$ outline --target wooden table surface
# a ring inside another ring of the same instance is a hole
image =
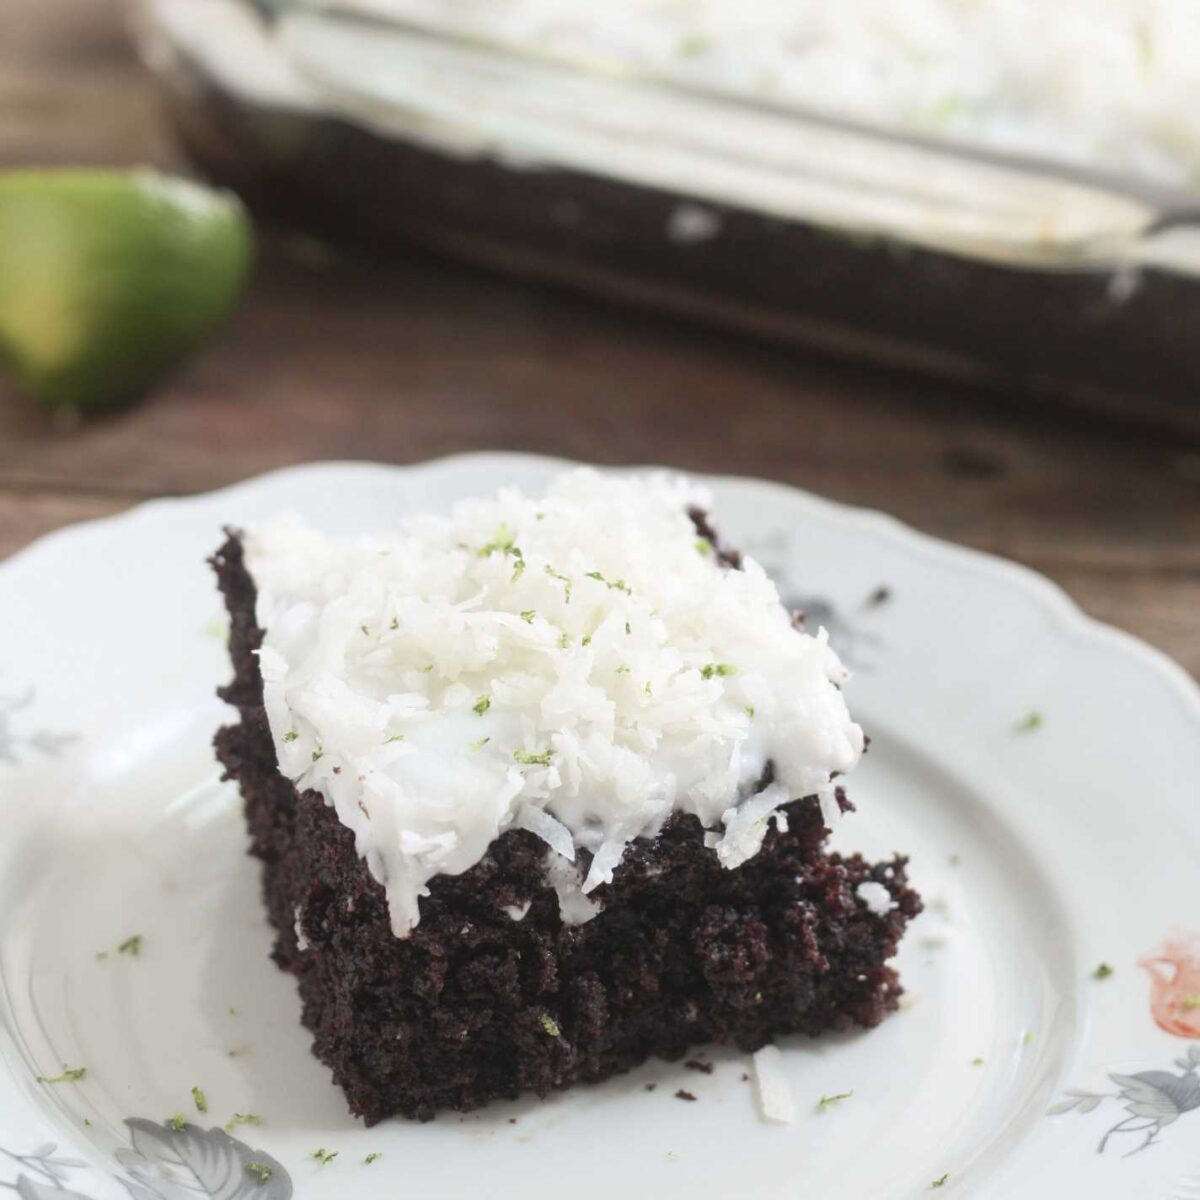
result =
[[[0,382],[0,557],[64,523],[115,512],[153,495],[194,493],[298,461],[360,457],[401,463],[468,449],[517,448],[609,463],[664,462],[686,469],[753,474],[786,481],[839,500],[886,510],[925,531],[1020,560],[1056,580],[1089,612],[1146,638],[1200,676],[1200,442],[1060,412],[1050,401],[1001,397],[733,337],[420,260],[381,264],[330,259],[293,240],[271,238],[243,307],[220,340],[141,406],[122,414],[69,426],[48,418]],[[39,163],[179,164],[149,80],[126,45],[113,0],[4,0],[0,7],[0,166]]]

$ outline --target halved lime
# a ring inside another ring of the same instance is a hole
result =
[[[26,390],[47,405],[90,409],[111,407],[134,399],[203,340],[230,313],[246,275],[254,246],[250,222],[235,196],[151,171],[63,169],[0,171],[0,356]]]

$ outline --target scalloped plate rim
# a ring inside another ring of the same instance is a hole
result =
[[[601,469],[626,472],[667,469],[709,482],[764,489],[788,495],[825,515],[899,540],[918,551],[953,563],[983,570],[1037,600],[1062,628],[1072,628],[1092,642],[1135,657],[1161,677],[1200,722],[1200,686],[1174,658],[1130,632],[1087,614],[1063,587],[1033,568],[991,552],[965,546],[925,532],[881,510],[833,500],[784,482],[752,476],[700,471],[654,463],[584,464],[581,460],[515,451],[481,451],[456,453],[405,463],[388,463],[376,460],[336,459],[286,465],[207,491],[147,499],[117,513],[75,522],[47,533],[0,562],[0,580],[11,572],[37,568],[39,558],[81,532],[99,533],[165,514],[176,507],[227,498],[296,476],[340,470],[366,474],[448,467],[504,465],[562,469],[580,465],[594,465]]]

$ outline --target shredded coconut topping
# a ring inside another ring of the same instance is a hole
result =
[[[532,831],[548,846],[548,873],[566,920],[584,921],[600,909],[590,893],[609,880],[632,839],[654,836],[673,811],[695,814],[709,831],[721,864],[733,868],[756,854],[779,805],[814,792],[833,808],[831,778],[856,764],[864,741],[836,685],[848,678],[821,629],[815,637],[795,629],[765,571],[749,558],[740,571],[723,565],[687,515],[708,497],[681,479],[660,475],[621,478],[581,468],[561,476],[540,499],[513,492],[457,503],[449,514],[405,517],[391,532],[338,542],[295,518],[280,518],[247,538],[248,561],[257,584],[265,705],[282,772],[301,789],[317,789],[355,835],[357,850],[386,889],[394,931],[404,937],[419,921],[418,901],[437,874],[459,874],[480,861],[492,841],[511,826]],[[593,856],[585,876],[575,860],[581,846]],[[769,763],[773,782],[759,788]]]

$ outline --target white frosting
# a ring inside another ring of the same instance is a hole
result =
[[[569,63],[601,74],[648,77],[745,100],[762,100],[797,113],[817,112],[897,131],[1135,174],[1156,182],[1195,189],[1200,168],[1200,129],[1193,117],[1200,7],[1192,0],[1076,0],[1058,5],[1039,0],[903,0],[842,0],[834,4],[813,0],[606,0],[601,4],[564,0],[308,0],[311,7],[365,13],[388,21]]]
[[[610,879],[631,839],[654,835],[672,812],[693,813],[710,831],[722,865],[732,868],[756,853],[778,805],[814,792],[830,803],[832,776],[854,767],[864,741],[837,686],[847,675],[825,638],[796,631],[766,573],[750,559],[742,570],[726,569],[697,535],[686,509],[707,499],[684,481],[663,476],[618,478],[583,469],[559,477],[542,499],[504,491],[497,498],[459,502],[448,516],[407,517],[387,533],[339,542],[290,517],[253,531],[246,548],[257,585],[265,704],[282,772],[302,788],[318,789],[355,835],[357,848],[387,892],[394,930],[404,936],[419,920],[418,900],[435,874],[460,874],[479,861],[498,834],[513,826],[530,830],[547,843],[549,875],[566,920],[584,921],[599,910],[589,893]],[[585,877],[574,862],[579,846],[594,855]],[[756,785],[769,761],[776,781],[760,792]]]

